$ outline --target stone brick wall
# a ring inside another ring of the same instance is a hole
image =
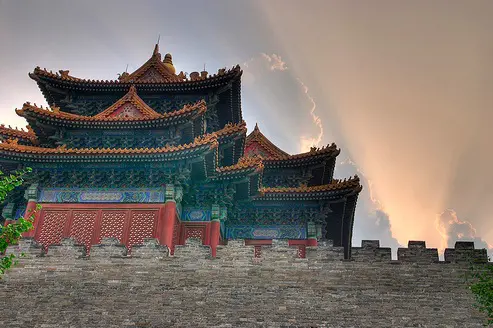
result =
[[[398,249],[399,260],[391,261],[389,248],[380,248],[377,241],[364,241],[361,247],[353,247],[353,260],[343,260],[343,250],[328,243],[306,248],[306,258],[298,258],[297,248],[280,241],[273,241],[272,246],[262,246],[261,258],[253,258],[254,246],[245,246],[243,241],[231,241],[225,246],[218,246],[217,258],[211,258],[209,247],[201,245],[191,238],[185,246],[177,246],[173,257],[169,256],[168,249],[149,239],[144,245],[133,248],[131,255],[114,240],[103,240],[103,244],[92,248],[88,257],[83,247],[72,244],[72,240],[64,240],[61,245],[50,247],[47,254],[43,254],[41,248],[30,240],[24,240],[8,252],[26,251],[27,256],[0,281],[0,327],[18,328],[37,327],[43,328],[74,327],[329,327],[482,327],[485,317],[473,307],[473,296],[467,289],[463,279],[470,259],[486,263],[486,253],[466,243],[458,243],[455,248],[445,251],[445,262],[439,262],[436,249],[426,249],[424,242],[410,242],[408,249]]]

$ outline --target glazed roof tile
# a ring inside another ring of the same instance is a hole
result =
[[[273,163],[273,162],[291,160],[295,160],[308,158],[317,156],[322,155],[328,155],[337,156],[340,152],[335,143],[331,144],[321,148],[312,147],[310,151],[308,152],[293,155],[281,156],[274,158],[270,158],[266,159],[266,162]]]
[[[16,128],[7,127],[3,124],[1,124],[0,127],[0,135],[2,135],[11,138],[16,138],[21,139],[28,140],[34,143],[38,141],[37,137],[35,133],[30,126],[27,126],[27,132],[22,129],[20,130]]]
[[[143,80],[139,80],[131,82],[125,78],[118,80],[99,80],[78,78],[70,75],[68,70],[64,71],[60,70],[60,74],[49,71],[45,68],[36,67],[32,73],[30,73],[31,78],[36,79],[36,77],[46,77],[60,81],[80,83],[82,84],[103,85],[123,85],[134,84],[138,85],[157,84],[168,84],[172,85],[177,84],[192,84],[203,81],[210,81],[212,82],[221,78],[230,76],[234,76],[242,72],[241,67],[237,65],[228,70],[224,68],[218,70],[217,74],[208,75],[207,77],[203,76],[185,77],[178,79],[172,79],[164,81]]]
[[[215,170],[220,173],[229,173],[253,169],[256,171],[262,171],[263,169],[262,157],[253,156],[251,157],[241,157],[237,164],[231,165],[232,166],[220,167],[219,167]]]
[[[112,115],[125,104],[130,103],[140,112],[141,116],[130,117],[126,117],[126,119],[151,119],[162,118],[163,116],[155,111],[144,102],[137,94],[136,89],[134,85],[132,85],[129,90],[129,92],[112,105],[105,110],[98,114],[93,117],[95,118],[100,119],[110,118],[114,118]]]
[[[254,130],[247,136],[245,144],[245,148],[248,148],[252,144],[257,143],[264,149],[268,152],[270,156],[266,158],[270,159],[279,158],[289,156],[289,154],[283,151],[272,143],[259,129],[256,123]]]
[[[210,149],[217,148],[218,144],[216,136],[213,133],[202,137],[195,138],[194,142],[187,144],[175,146],[171,146],[156,148],[67,148],[63,146],[55,148],[45,148],[33,146],[20,145],[16,139],[10,139],[5,142],[0,143],[0,150],[10,151],[17,153],[48,155],[52,154],[61,155],[91,155],[114,154],[132,155],[141,154],[155,154],[170,153],[191,150],[203,146],[209,146]]]
[[[361,190],[360,180],[357,175],[351,178],[342,180],[333,180],[333,182],[329,184],[315,186],[285,187],[265,187],[260,189],[260,192],[265,195],[266,194],[289,194],[296,193],[294,194],[307,193],[315,193],[333,191],[348,189],[357,189]]]
[[[10,151],[18,153],[41,154],[41,155],[46,154],[92,155],[107,154],[149,154],[170,153],[180,151],[187,151],[202,146],[208,145],[212,148],[216,148],[218,145],[218,138],[219,138],[243,131],[246,129],[244,122],[240,124],[227,124],[224,128],[213,133],[208,134],[195,138],[194,142],[187,144],[175,146],[171,146],[156,148],[67,148],[63,146],[55,148],[46,148],[33,146],[19,145],[17,139],[9,139],[4,142],[0,143],[0,150]],[[253,163],[253,160],[248,162],[246,163]]]
[[[238,124],[230,123],[226,124],[223,128],[217,131],[213,132],[218,138],[220,138],[231,135],[237,133],[246,133],[247,130],[245,121],[242,121],[242,122]]]
[[[168,54],[169,58],[169,63],[166,63],[161,60],[161,55],[159,52],[159,48],[158,44],[156,44],[151,58],[134,72],[130,74],[125,74],[125,73],[120,76],[120,81],[125,82],[139,82],[162,83],[171,83],[184,81],[184,77],[183,73],[176,75],[171,60],[171,55]]]
[[[27,112],[35,113],[42,116],[60,119],[68,121],[103,122],[111,122],[134,121],[138,122],[147,121],[151,121],[161,119],[169,119],[182,116],[188,114],[201,114],[205,112],[207,108],[204,100],[199,101],[195,104],[187,105],[178,110],[161,114],[157,113],[144,103],[141,98],[136,95],[129,95],[130,92],[114,104],[104,111],[94,116],[84,116],[60,111],[60,109],[56,107],[45,108],[36,106],[36,104],[32,105],[28,102],[23,105],[22,109],[16,109],[16,113],[20,116],[25,117]],[[110,116],[112,113],[127,102],[131,102],[134,106],[140,110],[143,116],[139,117],[124,117]]]
[[[321,148],[312,147],[309,152],[291,155],[283,151],[272,143],[266,136],[261,133],[257,124],[253,131],[247,136],[245,144],[245,149],[246,149],[253,144],[258,143],[262,148],[268,152],[270,156],[264,157],[264,164],[273,164],[284,161],[293,161],[312,158],[317,156],[324,155],[336,156],[341,152],[334,143]]]

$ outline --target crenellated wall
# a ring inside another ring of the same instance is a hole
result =
[[[445,250],[445,261],[438,261],[438,250],[426,248],[424,242],[413,241],[405,248],[398,249],[398,260],[392,262],[390,248],[379,248],[379,241],[362,241],[362,247],[353,247],[351,260],[344,260],[343,247],[333,247],[330,242],[320,242],[317,247],[304,247],[304,258],[300,258],[298,246],[289,246],[286,241],[274,240],[271,246],[261,246],[260,257],[256,257],[255,245],[246,247],[243,240],[234,240],[217,248],[217,258],[211,258],[210,246],[203,246],[200,241],[190,238],[185,246],[176,246],[174,256],[170,256],[169,250],[152,239],[132,248],[131,255],[127,255],[126,248],[113,239],[103,239],[102,244],[92,247],[89,256],[85,255],[84,246],[75,245],[72,239],[64,239],[61,244],[49,247],[47,254],[43,254],[41,247],[29,239],[23,239],[19,245],[11,248],[8,253],[26,252],[26,257],[0,281],[0,296],[2,311],[0,327],[240,327],[482,327],[485,317],[473,307],[474,299],[463,281],[471,260],[488,266],[486,250],[476,250],[471,242],[457,242],[454,249]]]

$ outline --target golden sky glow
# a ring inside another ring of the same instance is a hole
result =
[[[355,245],[362,239],[382,239],[382,245],[399,243],[406,246],[408,239],[426,240],[428,246],[442,248],[459,238],[476,239],[477,245],[486,242],[493,245],[493,158],[491,142],[493,138],[493,2],[488,0],[340,1],[319,0],[197,1],[88,1],[70,3],[58,0],[28,1],[29,10],[19,1],[0,1],[0,34],[2,73],[0,77],[0,105],[3,123],[25,127],[25,122],[12,111],[26,101],[47,105],[36,84],[26,76],[37,65],[54,70],[69,69],[72,75],[96,79],[115,79],[128,65],[131,72],[149,58],[159,33],[161,36],[161,53],[172,52],[176,71],[201,71],[205,62],[209,71],[240,64],[243,68],[243,114],[250,130],[258,121],[261,131],[282,149],[291,153],[306,151],[312,145],[322,146],[334,142],[343,150],[336,173],[345,176],[359,172],[363,175],[365,188],[360,197],[355,225]]]

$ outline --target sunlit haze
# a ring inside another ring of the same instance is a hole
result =
[[[382,246],[406,246],[408,240],[425,240],[428,247],[444,248],[453,245],[457,239],[474,240],[477,248],[493,247],[493,156],[491,142],[493,135],[493,32],[493,1],[418,0],[412,1],[294,1],[286,0],[232,1],[70,1],[0,0],[0,94],[1,122],[7,125],[26,127],[26,122],[15,114],[14,109],[27,101],[47,105],[35,82],[27,76],[37,66],[51,70],[69,69],[72,76],[94,79],[114,79],[128,67],[130,73],[149,59],[159,35],[161,53],[171,52],[176,71],[201,71],[205,65],[210,72],[240,64],[243,70],[242,111],[250,131],[257,122],[261,132],[282,149],[292,154],[307,151],[313,146],[321,147],[334,142],[342,149],[336,169],[337,178],[358,174],[364,187],[358,202],[352,245],[359,245],[362,239],[379,239]]]

